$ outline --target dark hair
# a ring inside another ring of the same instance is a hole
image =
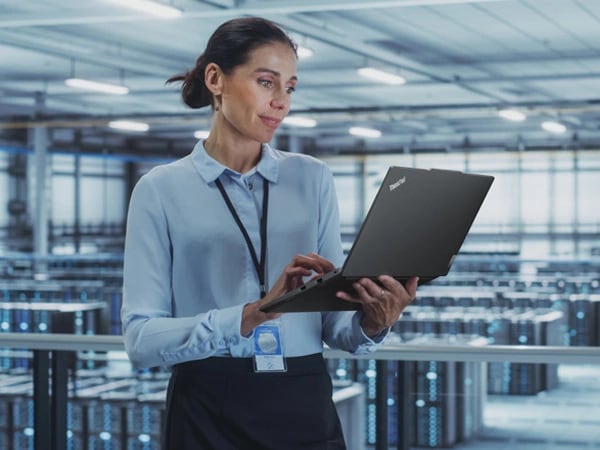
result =
[[[250,52],[263,45],[279,42],[289,45],[297,56],[297,46],[285,32],[276,24],[266,19],[255,17],[233,19],[224,23],[217,28],[209,39],[204,53],[199,56],[193,69],[185,73],[175,75],[168,79],[166,83],[182,81],[182,98],[185,104],[192,108],[200,108],[213,104],[212,93],[207,89],[204,79],[206,66],[210,63],[216,63],[225,74],[230,74],[234,68],[247,62]]]

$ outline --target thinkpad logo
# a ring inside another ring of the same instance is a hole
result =
[[[389,187],[390,192],[394,190],[406,182],[406,178],[405,176],[403,177],[394,183],[390,184]]]

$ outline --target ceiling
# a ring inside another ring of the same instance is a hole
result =
[[[303,128],[282,125],[276,136],[276,146],[315,154],[357,152],[404,152],[555,148],[598,148],[600,144],[600,1],[594,0],[343,0],[210,0],[163,0],[184,12],[176,19],[160,19],[107,0],[0,0],[0,145],[9,146],[31,146],[31,128],[46,125],[51,149],[168,156],[188,153],[194,142],[193,132],[210,126],[210,110],[189,110],[181,102],[177,86],[165,86],[165,79],[191,67],[214,29],[225,20],[242,15],[259,15],[280,23],[300,45],[314,50],[313,56],[300,60],[298,70],[299,83],[291,114],[316,119],[317,127]],[[128,95],[99,94],[66,86],[63,81],[70,76],[127,85]],[[407,83],[401,86],[374,82],[357,75],[357,68],[368,65],[402,75]],[[114,119],[143,120],[151,126],[148,132],[126,132],[109,129],[106,123]],[[350,126],[374,127],[383,132],[379,139],[359,138],[347,134]],[[517,106],[528,118],[514,123],[498,117],[499,109]],[[566,132],[559,135],[541,129],[541,122],[555,119],[566,126]]]

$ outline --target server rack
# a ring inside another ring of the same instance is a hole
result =
[[[502,276],[497,282],[491,277],[486,278],[477,273],[475,277],[466,275],[461,285],[465,286],[472,286],[476,284],[481,287],[492,288],[488,293],[478,290],[472,293],[472,299],[462,292],[446,293],[442,295],[432,294],[426,304],[437,310],[437,318],[431,316],[428,324],[420,324],[421,329],[440,334],[459,334],[465,330],[466,322],[461,323],[456,317],[461,315],[465,317],[469,316],[471,330],[478,330],[479,334],[485,335],[497,343],[501,340],[498,336],[502,335],[505,325],[501,320],[496,317],[492,320],[482,317],[482,307],[496,315],[505,311],[509,315],[518,311],[506,311],[513,309],[509,299],[505,294],[510,291],[521,290],[532,290],[530,297],[534,303],[534,307],[541,307],[541,303],[537,304],[536,291],[543,290],[542,295],[547,296],[547,292],[561,292],[561,306],[567,304],[571,310],[573,296],[580,295],[582,300],[586,300],[583,295],[589,299],[594,285],[594,281],[589,282],[589,277],[572,282],[564,280],[558,283],[554,283],[544,280],[534,282],[510,279],[519,275]],[[42,294],[26,294],[29,301],[54,301],[63,300],[76,301],[82,299],[81,293],[73,291],[67,294],[57,291],[56,293]],[[104,300],[110,297],[111,321],[111,330],[116,333],[120,325],[118,315],[120,304],[119,287],[112,286],[115,295],[108,297],[106,286],[104,290]],[[344,369],[350,379],[357,379],[356,360],[348,361]],[[395,363],[385,363],[390,365],[389,369],[392,379],[400,380],[400,371]],[[598,332],[598,327],[589,327],[589,323],[594,324],[594,319],[590,319],[593,315],[585,314],[586,319],[581,322],[580,329],[585,326]],[[393,411],[389,411],[391,420],[395,420],[399,423],[403,422],[400,413],[394,415]],[[398,383],[391,383],[388,378],[387,391],[391,392]],[[18,301],[18,297],[12,295],[17,291],[10,291],[7,300]],[[97,268],[81,268],[91,274],[98,274]],[[393,441],[393,427],[389,427],[388,440]],[[12,327],[16,322],[12,316],[5,319]],[[457,291],[452,286],[452,279],[443,280],[452,290]],[[594,306],[591,311],[597,311],[598,303],[591,302]],[[43,321],[31,317],[29,323]],[[86,293],[88,301],[92,296],[90,289]],[[506,374],[506,379],[510,381],[510,369]],[[68,267],[74,272],[80,268],[76,267]],[[525,312],[528,306],[524,305],[521,312]],[[377,435],[377,427],[374,423],[375,435]],[[100,332],[100,328],[89,332]],[[14,358],[14,352],[7,359]],[[398,436],[398,441],[402,441],[402,436]],[[544,309],[547,309],[547,303],[544,303]],[[463,432],[468,435],[468,428]],[[61,267],[56,274],[65,268]],[[458,305],[459,309],[451,310]],[[69,280],[65,273],[64,279]],[[23,353],[20,357],[27,358]],[[103,318],[101,323],[107,323]],[[528,292],[522,296],[529,296]],[[463,329],[458,330],[460,324]],[[461,435],[458,431],[457,437]],[[32,326],[31,331],[35,330]]]

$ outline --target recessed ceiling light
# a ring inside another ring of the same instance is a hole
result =
[[[567,129],[567,127],[561,123],[554,121],[546,121],[541,124],[542,128],[547,131],[552,133],[559,134],[565,133]]]
[[[63,82],[69,87],[105,93],[120,95],[124,95],[129,93],[129,89],[126,86],[100,82],[78,78],[68,78]]]
[[[288,116],[283,119],[283,123],[287,125],[301,127],[311,128],[317,126],[317,121],[314,119],[305,117],[295,116]]]
[[[381,137],[382,134],[380,130],[370,128],[360,127],[352,127],[348,130],[350,134],[358,137],[371,138],[377,138]]]
[[[183,14],[181,10],[170,5],[150,0],[106,0],[121,6],[137,10],[161,18],[170,19],[179,17]]]
[[[108,125],[110,128],[129,131],[143,132],[148,131],[150,127],[147,123],[134,121],[120,120],[110,121]]]
[[[362,76],[376,81],[394,85],[402,85],[406,83],[406,79],[402,76],[370,67],[362,67],[356,71]]]
[[[503,118],[507,120],[514,121],[524,121],[527,117],[524,113],[520,111],[515,109],[507,108],[508,109],[503,109],[498,111],[498,115]]]

